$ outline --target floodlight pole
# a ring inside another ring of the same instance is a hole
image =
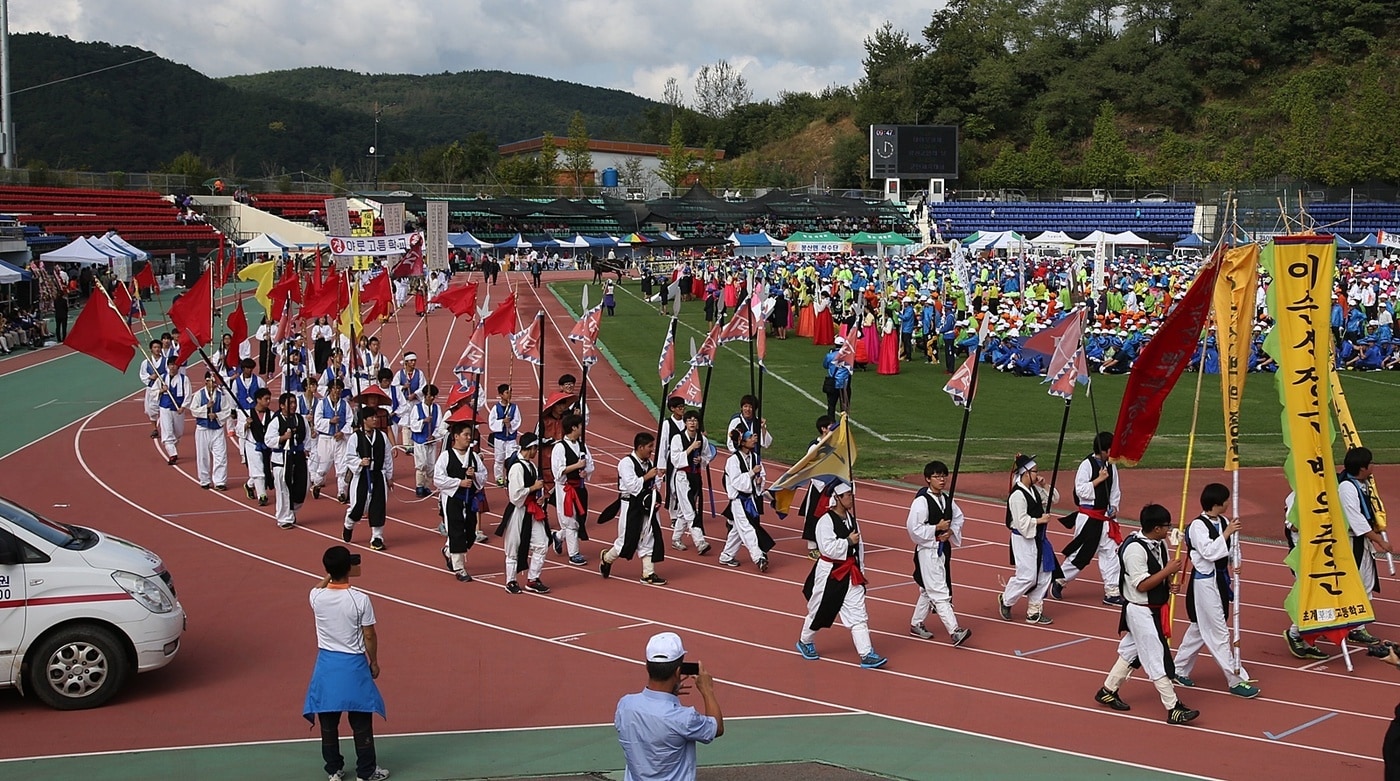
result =
[[[10,82],[10,57],[8,19],[8,0],[0,0],[0,116],[0,163],[5,169],[15,168],[14,152],[15,151]]]

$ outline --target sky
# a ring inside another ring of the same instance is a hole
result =
[[[783,92],[819,91],[832,84],[852,85],[861,77],[862,41],[888,20],[917,40],[937,3],[873,3],[848,0],[408,0],[233,0],[181,3],[170,0],[9,0],[10,32],[44,32],[80,40],[140,47],[214,77],[311,66],[326,66],[368,73],[433,73],[468,70],[504,70],[623,90],[659,100],[668,77],[675,77],[691,99],[695,75],[702,66],[724,59],[741,71],[758,101]]]

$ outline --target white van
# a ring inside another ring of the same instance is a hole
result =
[[[56,709],[71,710],[98,707],[115,695],[133,674],[163,667],[174,658],[187,621],[169,576],[158,555],[124,540],[79,526],[54,522],[0,497],[0,688],[13,686]]]

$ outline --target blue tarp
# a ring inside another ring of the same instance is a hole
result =
[[[730,241],[740,247],[763,247],[765,248],[786,246],[781,242],[776,242],[764,232],[754,233],[736,233],[730,235]]]

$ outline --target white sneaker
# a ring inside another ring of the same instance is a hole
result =
[[[382,781],[390,777],[390,772],[386,769],[382,767],[377,767],[370,777],[358,779],[361,781]]]
[[[343,781],[344,778],[343,771],[338,771],[333,773],[328,776],[328,781]]]

